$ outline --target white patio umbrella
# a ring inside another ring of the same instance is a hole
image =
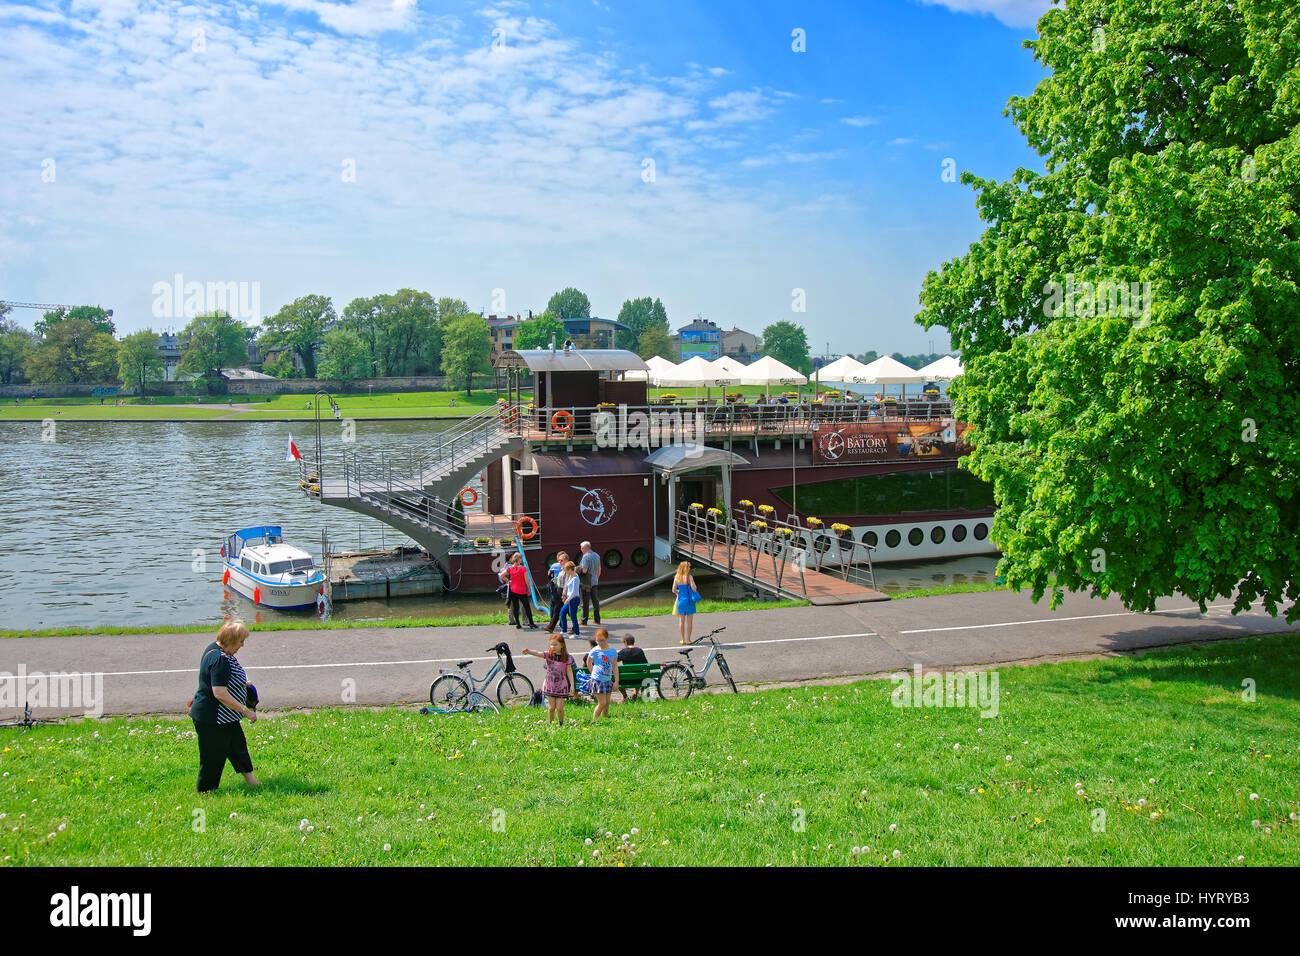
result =
[[[670,361],[659,356],[653,356],[646,360],[647,370],[634,370],[626,372],[624,378],[631,381],[646,381],[651,385],[658,386],[679,384],[674,381],[669,381],[676,375],[677,366]]]
[[[807,377],[770,356],[766,356],[746,367],[739,380],[742,385],[764,386],[769,397],[771,385],[800,385],[808,383]]]
[[[866,366],[851,356],[844,356],[816,371],[816,380],[819,388],[821,383],[828,382],[846,384],[863,384],[862,374],[865,372]]]
[[[890,384],[921,384],[929,380],[919,372],[888,356],[882,356],[866,366],[861,376],[865,383],[885,385]],[[903,390],[905,396],[905,386]]]
[[[732,374],[741,375],[745,372],[747,366],[733,358],[725,355],[714,360],[711,364]]]
[[[706,387],[706,397],[712,387],[724,387],[730,384],[737,384],[741,380],[739,375],[720,367],[701,356],[697,355],[678,365],[675,374],[680,379],[673,384],[700,386]]]
[[[964,370],[959,360],[953,356],[945,356],[919,370],[916,374],[924,376],[926,381],[950,381],[962,375]]]

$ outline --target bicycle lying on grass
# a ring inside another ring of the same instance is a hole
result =
[[[725,627],[719,627],[692,642],[696,644],[707,641],[711,646],[708,657],[698,674],[694,669],[690,655],[695,648],[688,647],[678,652],[685,657],[685,662],[676,662],[664,666],[658,681],[659,696],[666,699],[687,698],[695,689],[703,689],[706,685],[705,675],[716,660],[720,671],[733,693],[739,692],[721,649],[714,636],[725,630]]]
[[[440,712],[479,711],[497,711],[497,707],[485,692],[496,677],[494,693],[497,703],[502,709],[513,710],[529,706],[534,694],[533,684],[526,676],[516,670],[508,644],[502,642],[487,650],[497,654],[497,659],[481,679],[475,678],[470,669],[471,660],[458,662],[459,674],[439,669],[439,675],[430,686],[430,702],[434,710]]]

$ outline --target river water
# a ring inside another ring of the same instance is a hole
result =
[[[262,610],[222,587],[220,547],[226,535],[245,526],[280,524],[288,541],[320,557],[322,531],[335,549],[411,543],[383,524],[342,509],[319,505],[299,492],[297,465],[284,460],[290,433],[304,457],[314,457],[313,422],[56,422],[54,441],[43,441],[40,422],[0,422],[0,628],[158,626],[212,623],[231,616],[252,620],[310,619],[311,613]],[[501,608],[493,597],[438,596],[390,601],[336,603],[334,618],[369,619],[466,614]],[[956,582],[992,580],[993,557],[876,568],[880,588],[892,591]],[[427,440],[448,423],[425,421],[357,422],[354,448],[368,454],[404,457],[413,445]],[[330,421],[323,429],[326,461],[343,450],[339,424]],[[727,581],[700,582],[708,597],[738,598],[743,592]],[[671,600],[656,594],[641,603]]]

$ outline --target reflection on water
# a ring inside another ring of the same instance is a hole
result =
[[[221,542],[233,530],[252,525],[281,524],[287,540],[320,557],[322,531],[337,548],[410,545],[410,541],[381,523],[344,510],[318,505],[299,493],[297,465],[284,461],[289,433],[305,456],[314,453],[314,425],[309,422],[179,422],[58,422],[55,442],[42,442],[40,422],[0,422],[0,485],[4,494],[0,538],[0,627],[23,628],[179,625],[217,622],[226,616],[261,621],[310,619],[311,613],[262,610],[222,587]],[[501,609],[494,596],[455,596],[340,603],[332,609],[335,619],[379,620],[388,618],[474,614]],[[978,557],[931,563],[877,567],[877,582],[884,591],[993,579],[994,557]],[[428,421],[362,422],[356,422],[356,451],[399,458],[448,424]],[[728,600],[747,598],[745,589],[729,581],[700,579],[705,597]],[[323,437],[327,464],[343,450],[338,422],[328,422]],[[630,599],[623,607],[670,604],[668,586]]]
[[[996,576],[997,555],[979,555],[941,560],[917,562],[905,562],[876,565],[874,570],[878,588],[883,594],[953,585],[992,583]]]

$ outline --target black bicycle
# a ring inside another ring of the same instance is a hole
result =
[[[694,669],[690,655],[696,648],[690,647],[682,649],[678,652],[685,657],[685,661],[669,664],[663,667],[658,683],[658,689],[661,698],[688,698],[694,690],[706,687],[705,675],[716,660],[720,671],[733,693],[740,693],[721,649],[714,636],[725,630],[725,627],[720,627],[691,642],[697,644],[707,641],[711,646],[708,658],[698,673]]]

